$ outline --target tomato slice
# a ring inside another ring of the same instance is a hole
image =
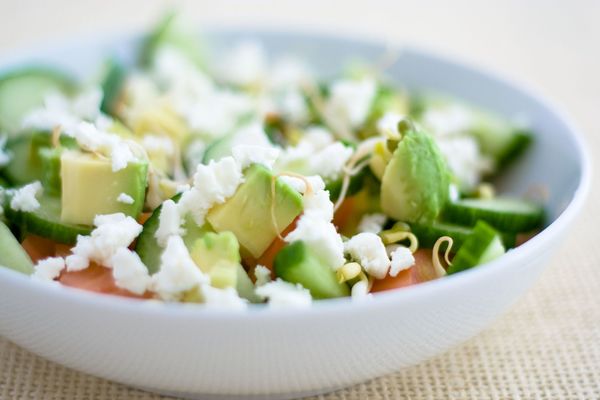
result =
[[[34,263],[46,258],[56,256],[56,246],[59,244],[49,239],[34,235],[27,235],[21,244],[24,249],[28,254]]]
[[[112,275],[112,270],[91,262],[89,267],[81,271],[71,272],[63,272],[58,280],[63,285],[77,288],[97,293],[108,294],[133,298],[152,298],[151,294],[147,293],[141,296],[135,294],[116,286],[114,279]]]
[[[396,277],[387,276],[383,279],[374,281],[371,292],[377,292],[411,286],[423,282],[438,278],[432,261],[432,249],[421,249],[414,252],[415,261],[415,265],[408,269],[400,272]]]

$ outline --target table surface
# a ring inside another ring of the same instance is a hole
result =
[[[176,5],[200,23],[275,27],[279,26],[357,34],[401,43],[408,42],[462,58],[472,64],[494,69],[534,87],[572,115],[585,134],[593,160],[600,154],[599,116],[600,100],[600,2],[594,0],[565,2],[551,1],[438,1],[424,0],[417,3],[384,1],[355,2],[349,1],[226,1],[215,4],[205,1],[179,1]],[[596,228],[600,225],[597,203],[600,197],[595,183],[582,218],[532,290],[491,327],[464,345],[421,365],[325,396],[324,399],[437,399],[442,398],[513,399],[600,399],[600,259],[595,241]],[[0,57],[14,49],[81,35],[141,29],[151,23],[169,3],[155,0],[92,0],[70,1],[0,0]],[[33,355],[0,338],[0,399],[65,399],[156,399],[160,397],[69,370]]]

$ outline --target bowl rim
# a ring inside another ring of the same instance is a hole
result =
[[[566,126],[565,133],[574,143],[581,172],[577,186],[567,206],[552,222],[530,240],[497,259],[465,272],[404,288],[381,292],[363,301],[355,301],[349,297],[314,301],[310,308],[292,308],[274,309],[262,304],[251,304],[244,310],[210,307],[201,304],[167,303],[100,294],[56,284],[34,281],[30,277],[6,268],[0,268],[0,279],[23,290],[36,290],[46,298],[54,296],[68,302],[75,302],[82,306],[99,309],[108,309],[116,313],[135,313],[142,316],[169,318],[198,318],[214,320],[242,320],[278,317],[294,319],[303,316],[324,316],[351,310],[355,312],[366,311],[400,302],[418,301],[435,293],[451,291],[479,280],[484,280],[535,254],[543,245],[569,226],[582,209],[591,187],[592,165],[586,141],[578,126],[570,116],[531,85],[504,74],[490,67],[475,66],[459,57],[425,47],[402,43],[391,43],[404,53],[410,53],[429,59],[437,60],[464,71],[470,75],[478,75],[488,80],[497,82],[527,97],[553,113]],[[264,27],[258,28],[242,25],[229,26],[205,24],[202,32],[218,36],[223,34],[244,35],[250,36],[254,35],[277,34],[304,38],[308,40],[323,38],[335,41],[343,41],[370,47],[384,47],[391,42],[382,39],[359,37],[346,31],[342,33],[319,29],[309,31],[286,27]],[[15,60],[36,59],[36,55],[47,53],[61,49],[66,50],[91,43],[113,42],[119,39],[139,39],[144,31],[129,30],[110,34],[101,33],[69,40],[55,39],[21,49],[13,49],[3,54],[3,60],[0,64],[0,70],[10,69],[24,62]]]

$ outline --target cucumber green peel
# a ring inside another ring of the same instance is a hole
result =
[[[483,220],[499,230],[507,232],[525,232],[538,228],[542,225],[544,215],[543,208],[536,204],[528,201],[511,198],[498,197],[491,199],[465,199],[450,203],[448,205],[444,211],[443,220],[467,226],[473,226],[479,220]]]
[[[29,275],[33,272],[33,262],[9,229],[4,223],[0,222],[0,250],[0,266],[8,268],[24,274]]]
[[[90,234],[93,228],[90,226],[68,224],[61,222],[61,198],[47,195],[42,195],[37,198],[41,206],[36,210],[31,212],[15,211],[9,205],[5,209],[5,213],[8,220],[13,224],[19,227],[21,234],[32,234],[44,237],[60,243],[71,244],[75,243],[79,235],[86,236]]]
[[[506,251],[502,243],[502,239],[499,233],[489,225],[483,221],[479,221],[475,226],[472,233],[469,235],[463,244],[458,250],[452,262],[452,265],[448,268],[447,273],[452,274],[466,270],[493,260],[503,255]]]

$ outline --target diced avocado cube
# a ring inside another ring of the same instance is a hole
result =
[[[234,234],[230,232],[225,232],[217,233],[209,232],[199,239],[193,244],[190,252],[191,256],[194,261],[202,271],[210,276],[212,285],[219,288],[236,287],[238,270],[238,266],[240,262],[239,244]]]
[[[114,172],[110,161],[90,154],[73,151],[66,151],[61,155],[62,201],[61,221],[65,223],[92,225],[96,215],[123,213],[135,218],[141,213],[144,204],[148,169],[147,162],[141,161],[130,162],[125,169]],[[120,194],[125,194],[134,200],[130,204],[119,200]]]
[[[270,171],[261,165],[255,164],[246,170],[244,183],[240,186],[234,195],[224,203],[213,207],[207,215],[207,220],[217,232],[230,231],[235,234],[241,246],[255,258],[260,257],[280,233],[287,228],[303,210],[302,196],[288,185],[274,178]],[[273,203],[272,188],[273,183],[275,187],[274,213],[277,231],[274,226],[271,212]]]
[[[284,247],[276,256],[274,262],[274,266],[276,275],[286,281],[300,284],[311,292],[314,299],[322,299],[349,296],[349,288],[345,283],[341,283],[337,280],[336,273],[327,265],[321,262],[318,257],[313,254],[308,245],[301,241],[296,241]]]
[[[402,120],[399,124],[399,132],[403,135],[393,152],[392,157],[385,169],[381,184],[381,206],[384,213],[395,219],[411,223],[432,221],[438,216],[447,201],[450,175],[444,159],[439,149],[431,136],[416,127],[409,120]]]

